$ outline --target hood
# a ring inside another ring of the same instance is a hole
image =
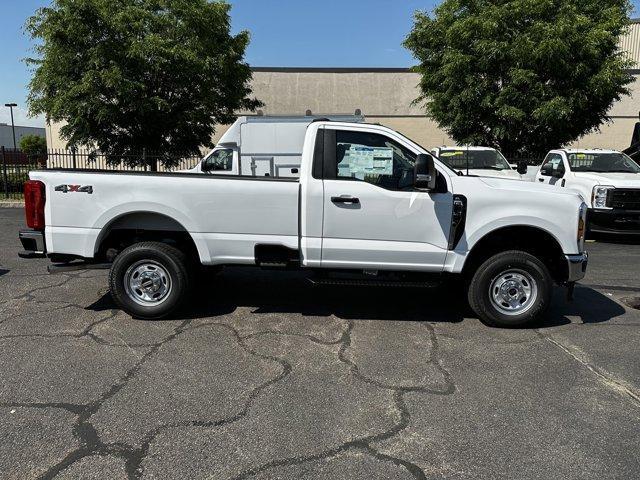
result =
[[[574,190],[556,187],[551,185],[531,182],[513,181],[513,179],[481,178],[478,179],[490,187],[503,190],[512,190],[521,192],[523,191],[532,193],[543,194],[545,193],[557,195],[567,195],[580,197],[584,201],[581,194]]]
[[[621,188],[640,188],[640,173],[608,173],[586,172],[575,172],[574,175],[578,178],[590,180],[603,185],[609,185]]]

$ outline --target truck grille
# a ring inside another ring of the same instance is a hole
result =
[[[611,200],[611,207],[615,209],[640,210],[640,189],[616,189],[612,191]]]

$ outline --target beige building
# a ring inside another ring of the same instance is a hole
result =
[[[419,75],[407,69],[389,68],[315,68],[259,67],[254,69],[252,84],[254,95],[265,103],[261,111],[264,115],[304,115],[308,110],[315,114],[352,114],[359,109],[369,122],[379,123],[399,131],[427,148],[453,143],[446,133],[424,114],[424,109],[412,103],[419,95],[418,85]],[[624,149],[629,146],[634,125],[638,118],[640,107],[640,70],[631,70],[637,81],[631,86],[632,95],[624,98],[613,106],[610,112],[611,122],[601,126],[600,131],[586,136],[574,144],[581,147]],[[621,48],[628,52],[631,58],[640,66],[640,21],[634,21],[630,30],[620,41]],[[47,139],[49,148],[66,148],[65,142],[59,137],[59,125],[47,125]],[[214,140],[218,139],[228,127],[222,125],[217,128]]]

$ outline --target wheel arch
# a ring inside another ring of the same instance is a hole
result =
[[[503,251],[512,250],[520,250],[532,254],[541,260],[549,270],[553,279],[560,283],[568,274],[566,261],[560,241],[549,231],[539,226],[523,225],[512,225],[497,228],[485,233],[479,240],[475,242],[465,259],[462,272],[465,277],[471,276],[483,262],[492,256]]]
[[[109,249],[114,248],[118,251],[131,244],[141,241],[162,241],[176,244],[186,249],[186,253],[197,255],[201,260],[203,256],[202,246],[198,245],[189,231],[182,223],[171,216],[166,214],[148,210],[137,210],[118,214],[112,218],[102,227],[94,245],[94,258],[106,258],[110,260],[107,253]]]

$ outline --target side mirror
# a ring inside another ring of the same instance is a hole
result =
[[[545,176],[552,176],[553,172],[553,165],[550,163],[548,163],[543,166],[542,167],[540,173]]]
[[[436,187],[437,172],[435,166],[433,156],[426,154],[418,154],[415,165],[414,186],[417,189],[430,190],[434,190]]]
[[[201,161],[201,171],[204,172],[209,172],[212,170],[213,166],[213,162],[208,161],[208,158],[205,159]]]
[[[526,161],[519,161],[517,165],[517,172],[521,175],[522,175],[526,174],[528,170],[528,166]]]

